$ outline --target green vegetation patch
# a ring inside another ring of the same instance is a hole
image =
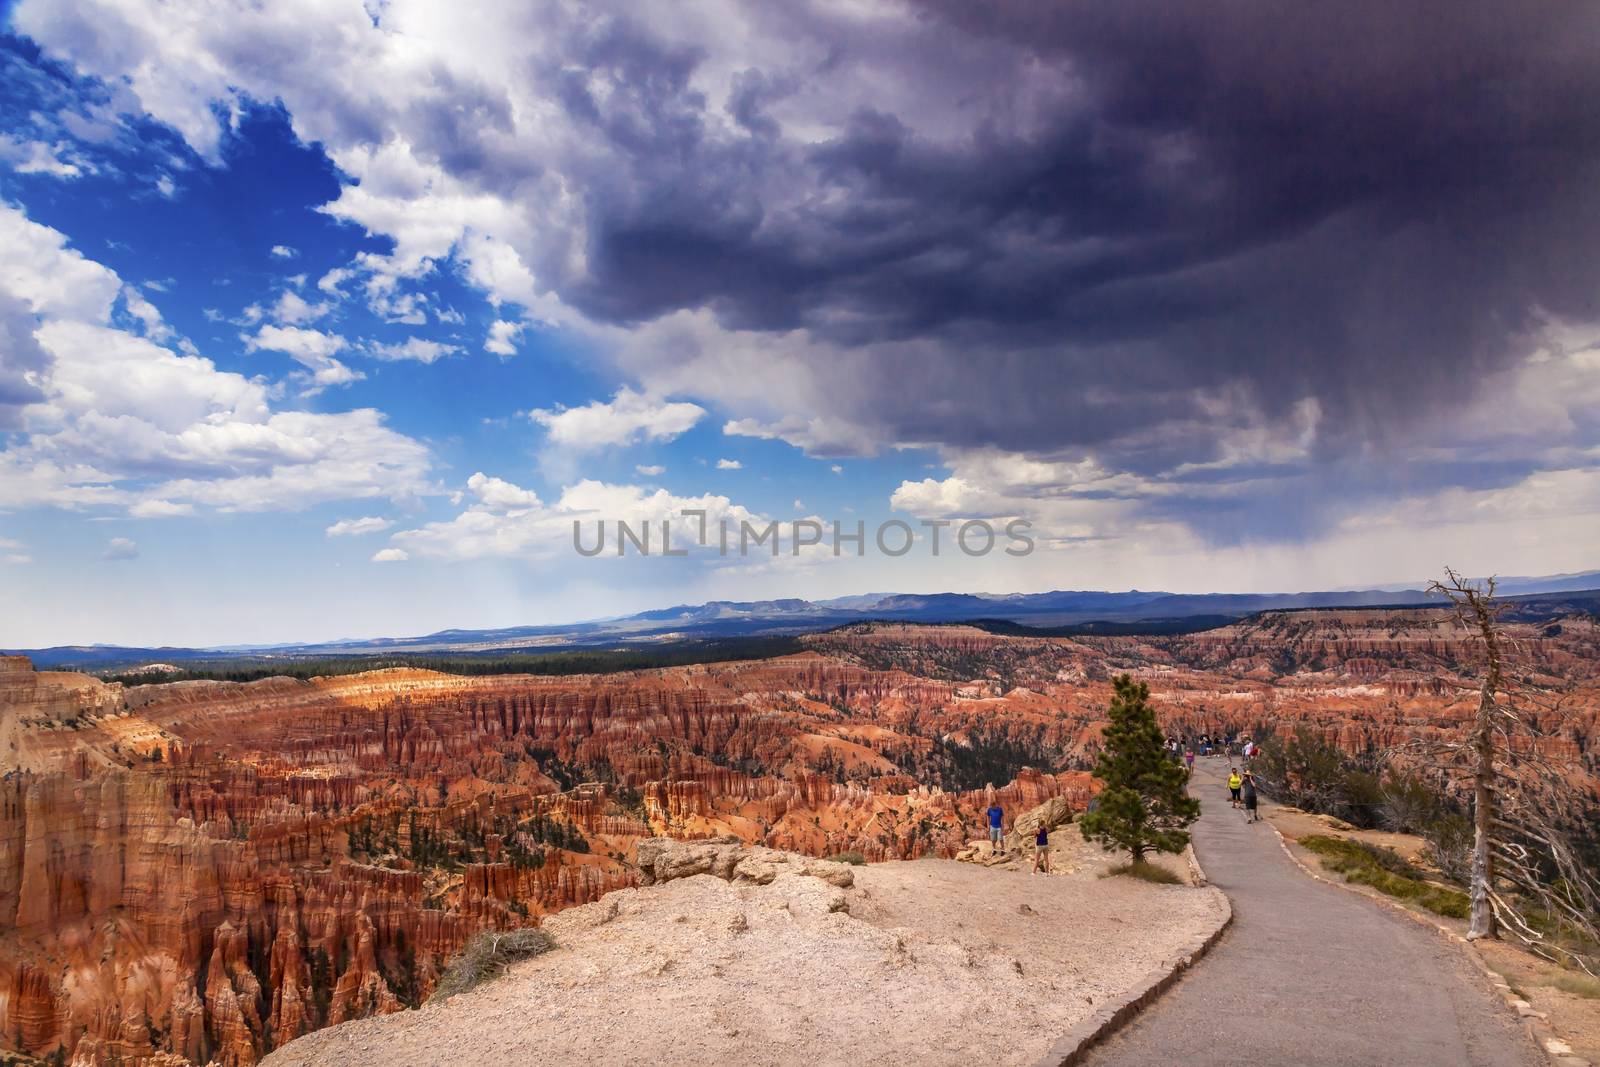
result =
[[[867,861],[863,854],[858,851],[846,851],[825,858],[833,862],[845,863],[856,866],[865,865]]]
[[[1555,988],[1585,999],[1600,999],[1600,980],[1583,975],[1563,973],[1552,978],[1549,984]]]
[[[483,931],[474,936],[452,962],[429,999],[430,1002],[441,1002],[459,993],[465,992],[500,975],[513,963],[540,955],[554,947],[554,941],[542,930],[533,926],[506,931]]]
[[[805,647],[794,637],[780,636],[683,641],[645,647],[585,649],[527,653],[503,652],[477,654],[441,652],[329,656],[241,656],[222,659],[188,661],[177,671],[101,671],[103,680],[133,686],[199,679],[238,682],[249,682],[274,677],[310,678],[337,676],[391,668],[411,668],[468,676],[523,674],[555,676],[610,673],[709,663],[773,658],[805,651]]]
[[[1347,882],[1368,886],[1392,897],[1414,903],[1438,915],[1454,918],[1466,918],[1470,911],[1469,899],[1465,893],[1428,882],[1420,870],[1392,850],[1363,842],[1322,835],[1310,835],[1299,840],[1299,844],[1318,855],[1325,867],[1343,875]]]

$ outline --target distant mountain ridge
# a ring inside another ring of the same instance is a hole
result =
[[[40,669],[66,666],[100,670],[152,661],[170,662],[228,659],[293,659],[409,653],[476,654],[555,651],[658,644],[672,641],[791,634],[869,620],[938,623],[982,621],[1042,629],[1083,626],[1087,632],[1131,632],[1147,622],[1168,630],[1190,619],[1189,629],[1213,625],[1265,611],[1317,608],[1403,606],[1437,603],[1418,582],[1417,588],[1258,594],[1221,593],[1181,594],[1159,591],[1060,590],[1038,593],[880,593],[814,601],[796,598],[675,605],[621,617],[568,624],[521,626],[479,630],[449,629],[414,637],[360,639],[317,643],[199,648],[96,646],[68,646],[16,651],[31,657]],[[1510,598],[1600,589],[1600,570],[1575,574],[1500,579],[1499,593]]]

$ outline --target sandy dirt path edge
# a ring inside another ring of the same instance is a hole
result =
[[[1105,1004],[1092,1015],[1072,1027],[1053,1043],[1049,1051],[1036,1061],[1034,1067],[1073,1067],[1083,1061],[1090,1050],[1136,1017],[1139,1012],[1155,1000],[1219,941],[1233,921],[1232,902],[1219,889],[1211,888],[1223,901],[1223,915],[1215,928],[1189,945],[1168,962],[1150,972],[1126,994]],[[1208,882],[1192,846],[1185,848],[1185,857],[1196,876],[1196,885],[1207,886]]]

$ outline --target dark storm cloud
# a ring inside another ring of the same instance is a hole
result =
[[[1089,467],[1117,474],[1157,512],[1203,517],[1255,503],[1305,515],[1296,495],[1356,505],[1451,486],[1509,485],[1531,470],[1592,464],[1600,427],[1580,414],[1594,374],[1571,359],[1527,388],[1520,362],[1557,330],[1600,318],[1600,5],[1358,2],[1340,4],[919,2],[647,5],[591,0],[483,9],[476,26],[517,45],[510,58],[397,9],[380,16],[205,21],[205,32],[125,55],[89,6],[36,7],[30,24],[125,95],[142,92],[204,149],[207,130],[183,104],[196,92],[221,116],[228,94],[282,102],[302,139],[322,143],[353,183],[329,210],[407,247],[394,271],[459,256],[500,303],[541,302],[621,330],[572,323],[630,384],[700,399],[741,432],[786,439],[826,456],[907,444],[934,446],[955,472],[986,445],[1060,465],[1064,480]],[[1493,389],[1516,395],[1505,420],[1524,419],[1522,433],[1502,435],[1483,399]],[[226,72],[193,87],[169,71]],[[1018,493],[1064,492],[1027,482]]]
[[[1321,404],[1323,450],[1394,436],[1467,396],[1485,374],[1526,353],[1543,317],[1600,318],[1600,8],[1592,4],[973,4],[929,1],[896,46],[836,39],[823,15],[790,13],[791,27],[830,46],[822,66],[744,73],[729,106],[746,139],[707,137],[703,100],[688,86],[698,55],[616,30],[584,56],[620,88],[603,102],[573,87],[566,108],[624,155],[628,173],[591,186],[588,275],[564,294],[596,318],[634,324],[681,308],[710,307],[730,329],[806,330],[837,348],[816,357],[845,383],[839,406],[898,439],[1047,450],[1121,439],[1132,422],[1193,417],[1195,390],[1242,388],[1239,400],[1277,417],[1308,396]],[[803,142],[784,127],[785,79],[858,85],[866,62],[889,62],[905,90],[960,101],[937,130],[886,101],[860,96],[829,137]],[[1125,446],[1129,463],[1154,470],[1206,447],[1202,433]],[[1039,69],[1059,76],[1040,89]]]

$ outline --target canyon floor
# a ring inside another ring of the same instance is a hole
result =
[[[1026,869],[929,859],[853,867],[855,886],[843,890],[811,876],[782,875],[767,886],[735,884],[707,874],[617,893],[545,920],[557,948],[468,993],[422,1010],[353,1021],[295,1040],[263,1061],[274,1067],[377,1061],[396,1065],[717,1063],[812,1065],[876,1062],[939,1064],[1034,1063],[1064,1031],[1223,922],[1226,904],[1215,889],[1104,876],[1109,860],[1068,825],[1055,834],[1057,875],[1030,875]]]

